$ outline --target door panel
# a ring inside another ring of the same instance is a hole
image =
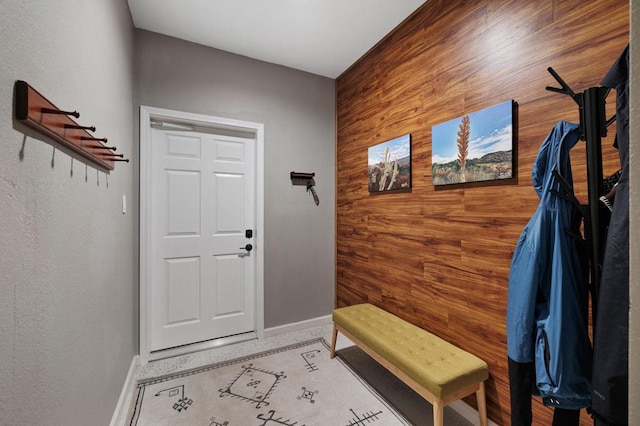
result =
[[[167,324],[173,326],[187,322],[200,321],[200,258],[181,258],[179,259],[165,259],[167,271],[167,300],[169,300],[167,318]]]
[[[214,174],[213,183],[216,194],[216,205],[215,212],[216,220],[214,233],[217,235],[232,233],[243,233],[244,223],[244,176],[240,175],[226,174]]]
[[[151,253],[150,268],[150,346],[153,351],[249,332],[255,330],[255,255],[244,250],[245,245],[254,241],[245,237],[245,230],[255,227],[255,140],[196,132],[152,129],[151,133],[150,232]]]
[[[167,228],[166,237],[185,235],[199,236],[200,232],[200,195],[201,191],[200,186],[201,177],[199,172],[191,171],[166,170],[167,190],[167,203],[166,207],[168,211],[167,220]]]
[[[185,157],[196,158],[200,158],[201,147],[200,143],[201,141],[200,137],[175,134],[168,134],[166,147],[167,151],[167,156]]]
[[[244,300],[243,288],[241,284],[244,279],[244,274],[243,259],[236,256],[215,256],[215,263],[216,282],[235,283],[237,285],[224,285],[216,287],[216,303],[214,316],[217,318],[233,315],[242,314],[244,306]]]

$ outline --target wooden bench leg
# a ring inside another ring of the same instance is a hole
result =
[[[444,422],[444,403],[441,399],[437,399],[434,401],[433,408],[433,412],[434,426],[443,426]]]
[[[487,415],[486,404],[485,383],[481,382],[478,390],[476,393],[478,409],[480,420],[480,426],[487,426]]]
[[[332,360],[335,356],[335,350],[337,341],[337,337],[338,331],[336,326],[334,323],[333,330],[332,343],[331,348],[330,357]]]

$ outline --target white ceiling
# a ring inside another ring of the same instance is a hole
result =
[[[332,78],[336,78],[407,17],[413,13],[426,0],[179,0],[128,0],[129,6],[135,27],[163,34],[253,58]]]

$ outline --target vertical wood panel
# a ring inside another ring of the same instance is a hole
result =
[[[597,85],[629,40],[628,1],[533,0],[460,1],[430,0],[409,20],[405,22],[337,80],[337,306],[342,306],[369,301],[487,360],[492,374],[487,389],[489,417],[499,424],[510,424],[505,320],[510,262],[518,237],[539,203],[531,184],[531,168],[541,143],[557,120],[578,121],[578,108],[569,97],[546,91],[544,86],[557,84],[545,69],[551,65],[576,92]],[[435,189],[431,182],[431,126],[510,99],[517,101],[516,177],[513,181],[469,184]],[[367,147],[407,133],[412,133],[412,192],[370,196],[367,189]],[[584,144],[580,142],[571,153],[577,197],[587,201]],[[618,160],[612,136],[603,140],[605,176],[618,170]],[[534,425],[550,425],[552,411],[534,399]],[[613,114],[613,93],[609,98],[608,114]],[[583,414],[582,425],[593,424]]]

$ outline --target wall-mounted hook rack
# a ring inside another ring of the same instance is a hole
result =
[[[95,126],[82,126],[76,123],[71,117],[78,119],[80,115],[78,111],[63,111],[58,108],[25,81],[18,80],[15,84],[15,115],[17,120],[43,134],[48,136],[102,168],[109,170],[114,170],[114,162],[119,161],[129,162],[129,159],[125,159],[123,154],[114,154],[115,148],[102,145],[107,142],[107,138],[96,138],[88,132],[95,132]]]
[[[309,182],[313,180],[315,173],[302,173],[293,171],[290,173],[290,177],[293,185],[304,185],[306,186]]]
[[[306,186],[307,191],[311,193],[313,197],[315,204],[319,206],[319,199],[316,192],[314,188],[315,183],[314,179],[315,173],[302,173],[293,171],[289,173],[293,185],[302,185]]]

